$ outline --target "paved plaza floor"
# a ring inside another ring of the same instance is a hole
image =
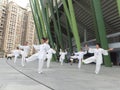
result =
[[[32,62],[26,63],[24,67],[21,66],[21,61],[19,58],[15,65],[13,61],[13,60],[0,59],[0,90],[120,90],[120,66],[106,67],[103,65],[99,74],[98,75],[94,74],[95,64],[82,65],[81,69],[79,69],[78,70],[77,65],[75,62],[72,66],[68,63],[64,63],[64,65],[62,66],[57,62],[53,62],[52,61],[51,66],[48,70],[46,67],[46,61],[44,64],[43,74],[38,74],[37,71],[38,66],[38,62],[37,60]]]

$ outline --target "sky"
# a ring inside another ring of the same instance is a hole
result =
[[[27,3],[29,3],[29,0],[14,0],[15,1],[13,2],[15,2],[19,5],[23,7],[26,7]],[[12,0],[8,0],[10,1],[14,1],[13,0]]]

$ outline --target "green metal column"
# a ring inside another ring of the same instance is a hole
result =
[[[34,21],[37,33],[39,41],[40,44],[40,40],[42,37],[43,36],[42,33],[39,21],[38,22],[38,17],[36,13],[36,9],[35,6],[34,8],[35,4],[33,0],[29,0],[32,11]]]
[[[78,31],[76,20],[73,6],[72,0],[66,1],[68,0],[62,0],[63,5],[64,9],[66,15],[70,26],[74,37],[76,44],[78,52],[79,51],[81,47],[80,38]],[[67,6],[67,4],[68,4],[68,5]]]
[[[117,3],[119,15],[120,15],[120,0],[117,0]]]
[[[69,50],[69,51],[71,54],[73,50],[72,47],[72,40],[71,29],[69,23],[67,19],[67,16],[65,14],[66,18],[66,28],[68,40]]]
[[[38,0],[34,0],[36,8],[37,13],[39,18],[39,22],[41,23],[41,27],[43,35],[43,37],[47,37],[47,33],[45,27],[42,16],[42,14],[39,2]]]
[[[99,44],[100,42],[100,40],[98,30],[96,18],[94,7],[93,2],[92,0],[90,1],[91,7],[92,10],[91,10],[93,18],[94,23],[93,21],[94,25],[94,29],[96,36],[96,40]]]
[[[73,33],[75,40],[78,51],[81,49],[81,46],[79,34],[77,24],[74,11],[72,0],[69,0],[68,3],[70,13],[72,25],[73,29],[72,28],[73,32]]]
[[[100,3],[101,5],[100,0],[92,0],[94,9],[95,17],[96,17],[96,21],[95,22],[97,23],[97,27],[98,33],[95,34],[100,36],[99,37],[102,48],[107,49],[108,49],[108,44],[106,36],[106,31],[104,22],[103,18],[102,9],[101,11],[101,7]],[[108,55],[109,56],[104,56],[104,60],[105,66],[111,67],[112,66],[110,56]]]
[[[58,7],[59,9],[57,0],[55,0],[55,9],[57,18],[56,19],[58,27],[58,31],[60,35],[59,34],[61,42],[63,43],[63,39],[61,27],[60,22],[59,10]],[[61,49],[65,49],[65,47],[66,46],[62,45],[63,48]]]
[[[47,20],[47,17],[45,7],[43,1],[44,0],[37,0],[39,1],[39,5],[41,5],[40,8],[41,6],[41,10],[43,19],[45,26],[48,36],[48,37],[50,41],[50,45],[51,43],[52,48],[54,48],[54,43],[53,42],[51,33],[50,29],[49,25],[50,27],[49,23],[50,24]]]
[[[61,36],[60,35],[58,26],[56,17],[55,16],[53,2],[53,0],[48,0],[50,10],[52,19],[54,24],[54,30],[57,36],[56,40],[57,38],[58,40],[58,42],[61,48],[64,49],[63,47],[62,40]]]

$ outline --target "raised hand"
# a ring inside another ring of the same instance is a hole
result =
[[[107,50],[110,51],[111,51],[115,48],[111,48],[109,49]]]

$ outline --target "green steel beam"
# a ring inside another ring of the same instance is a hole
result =
[[[99,37],[102,48],[107,49],[108,49],[108,44],[106,36],[106,31],[104,23],[103,16],[101,8],[101,7],[100,3],[101,5],[100,0],[92,0],[93,5],[94,9],[95,17],[96,17],[96,21],[95,21],[97,24],[97,29],[98,27],[97,31],[98,30],[96,35],[99,35]],[[109,56],[104,56],[104,60],[105,66],[111,67],[112,66],[110,56],[108,55]]]
[[[31,0],[29,1],[31,8],[33,17],[34,21],[35,21],[35,17],[32,5],[31,1],[32,2]],[[40,44],[40,38],[39,40],[40,34],[39,36],[37,28],[37,24],[38,23],[34,22],[35,24],[35,26],[37,34],[39,41]]]
[[[34,21],[37,33],[38,38],[39,40],[39,44],[40,42],[41,37],[42,39],[42,34],[40,30],[38,29],[40,29],[38,21],[37,22],[38,19],[36,15],[36,14],[33,2],[32,0],[29,0],[32,11]]]
[[[49,25],[50,27],[48,20],[47,22],[47,17],[45,7],[43,4],[43,0],[39,0],[39,2],[41,6],[42,15],[44,22],[45,26],[48,36],[49,40],[50,38],[50,43],[52,46],[53,49],[54,47],[54,43],[53,42],[51,33],[50,29]]]
[[[68,3],[70,14],[72,25],[73,29],[72,27],[72,30],[76,44],[78,52],[81,48],[81,46],[79,34],[76,21],[74,10],[72,0],[69,0]]]
[[[38,13],[37,13],[39,17],[39,21],[41,25],[42,30],[41,30],[43,34],[44,37],[47,37],[47,34],[44,23],[41,10],[39,1],[38,0],[34,0],[36,7]]]
[[[38,28],[39,33],[41,36],[41,37],[45,36],[43,34],[42,25],[40,21],[39,13],[38,10],[36,0],[31,0],[34,8],[35,13],[34,11],[34,13],[36,17],[36,20],[38,20],[34,22],[37,22],[39,29]]]
[[[61,32],[61,30],[60,19],[58,7],[58,3],[57,0],[55,0],[55,7],[57,18],[58,30],[60,35],[60,39],[63,44],[62,30]],[[65,49],[64,45],[63,48],[64,49]]]
[[[117,0],[117,3],[119,15],[120,15],[120,0]]]
[[[92,13],[90,14],[92,14],[94,26],[94,30],[96,34],[96,39],[97,43],[100,43],[100,40],[98,30],[96,18],[94,7],[93,2],[94,1],[90,0],[91,7],[92,11],[91,9]]]
[[[69,9],[68,9],[66,0],[62,0],[63,5],[65,14],[66,14],[67,18],[71,28],[72,30],[72,24],[70,14]]]
[[[45,8],[46,13],[47,23],[48,21],[48,26],[50,29],[50,19],[49,15],[50,17],[49,11],[48,2],[46,5],[46,10]]]
[[[69,25],[69,23],[67,19],[67,16],[65,14],[66,20],[66,27],[68,40],[69,50],[69,51],[71,54],[73,50],[72,47],[72,41],[71,32],[70,34],[71,30],[69,29],[71,29]]]
[[[61,48],[63,49],[63,46],[60,34],[59,34],[57,22],[54,14],[54,7],[53,9],[54,5],[53,7],[53,1],[52,0],[48,0],[49,5],[48,3],[50,9],[51,15],[54,25],[54,29],[57,36],[56,40],[57,38],[58,40],[58,42]]]
[[[76,20],[73,7],[72,0],[66,1],[68,0],[62,0],[63,5],[65,13],[67,17],[69,24],[69,25],[71,29],[76,43],[77,49],[79,51],[81,47],[80,43],[80,39],[77,26],[76,21]],[[68,5],[67,6],[67,4],[68,4]]]

